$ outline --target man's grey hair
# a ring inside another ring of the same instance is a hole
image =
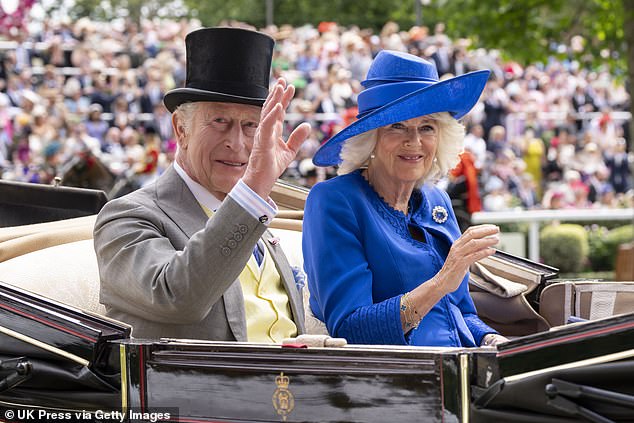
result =
[[[459,161],[459,155],[463,150],[465,130],[464,126],[446,112],[427,115],[430,119],[436,120],[439,126],[438,145],[434,161],[429,172],[416,183],[419,188],[426,182],[434,182],[447,175],[449,171],[455,167]],[[342,161],[337,171],[340,176],[368,166],[371,154],[374,152],[377,140],[378,129],[374,129],[352,137],[345,141],[340,154]]]
[[[185,134],[190,134],[191,128],[193,123],[193,119],[198,107],[198,102],[186,102],[178,106],[173,113],[177,116],[179,122],[183,127]]]

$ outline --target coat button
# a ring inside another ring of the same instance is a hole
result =
[[[238,243],[234,240],[232,239],[227,242],[228,247],[232,249],[236,248],[237,244]]]
[[[243,239],[243,235],[241,233],[237,232],[235,232],[234,235],[234,239],[239,242]]]
[[[226,257],[230,255],[231,253],[231,249],[227,247],[223,247],[221,250],[221,254]]]
[[[242,224],[238,226],[238,231],[242,234],[244,235],[245,234],[248,232],[248,227],[246,225]]]

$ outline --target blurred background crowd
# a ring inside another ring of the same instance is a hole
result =
[[[356,117],[356,98],[373,56],[382,49],[404,50],[435,62],[440,75],[459,75],[479,68],[493,71],[481,100],[464,122],[467,132],[464,153],[459,164],[448,179],[440,182],[457,198],[462,198],[467,212],[544,208],[634,207],[631,167],[634,157],[628,147],[629,98],[624,86],[608,73],[585,69],[575,60],[554,60],[525,66],[503,60],[497,50],[473,49],[467,39],[450,39],[445,33],[444,26],[403,28],[390,21],[379,32],[323,22],[318,25],[271,27],[264,29],[277,40],[273,63],[273,77],[284,77],[298,88],[287,118],[289,130],[304,120],[311,123],[314,131],[283,178],[306,187],[335,175],[335,169],[314,168],[310,159],[319,145]],[[171,117],[161,102],[165,92],[185,83],[184,35],[201,25],[196,20],[127,22],[123,20],[101,23],[85,18],[77,20],[44,21],[39,31],[15,31],[0,44],[0,174],[2,179],[50,184],[57,175],[65,184],[103,189],[113,197],[150,182],[173,162],[176,146],[171,127]]]

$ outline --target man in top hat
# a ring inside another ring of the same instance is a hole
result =
[[[233,28],[203,28],[186,36],[187,66],[186,87],[172,90],[165,95],[164,102],[170,112],[178,149],[175,162],[155,183],[106,204],[96,220],[94,239],[101,281],[100,301],[105,305],[108,316],[132,324],[134,337],[167,337],[238,341],[277,342],[303,332],[303,307],[289,265],[274,238],[266,231],[277,210],[269,195],[276,180],[295,156],[298,149],[310,132],[309,124],[298,125],[285,142],[282,133],[285,110],[293,96],[294,88],[279,79],[269,93],[269,76],[274,40],[261,33]]]

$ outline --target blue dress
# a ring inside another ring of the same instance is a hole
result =
[[[316,185],[311,190],[306,203],[303,230],[303,247],[304,265],[311,295],[310,306],[316,317],[325,322],[330,334],[357,344],[396,344],[405,345],[471,347],[479,346],[484,334],[497,332],[479,319],[468,291],[468,274],[458,289],[442,298],[425,316],[418,327],[403,335],[399,309],[401,296],[434,276],[441,268],[452,244],[461,234],[447,194],[438,188],[426,185],[421,189],[415,189],[409,203],[411,212],[407,215],[390,207],[373,189],[358,171]],[[447,220],[443,223],[434,222],[431,212],[436,205],[447,210]],[[415,240],[410,234],[409,225],[425,235],[426,242]]]

